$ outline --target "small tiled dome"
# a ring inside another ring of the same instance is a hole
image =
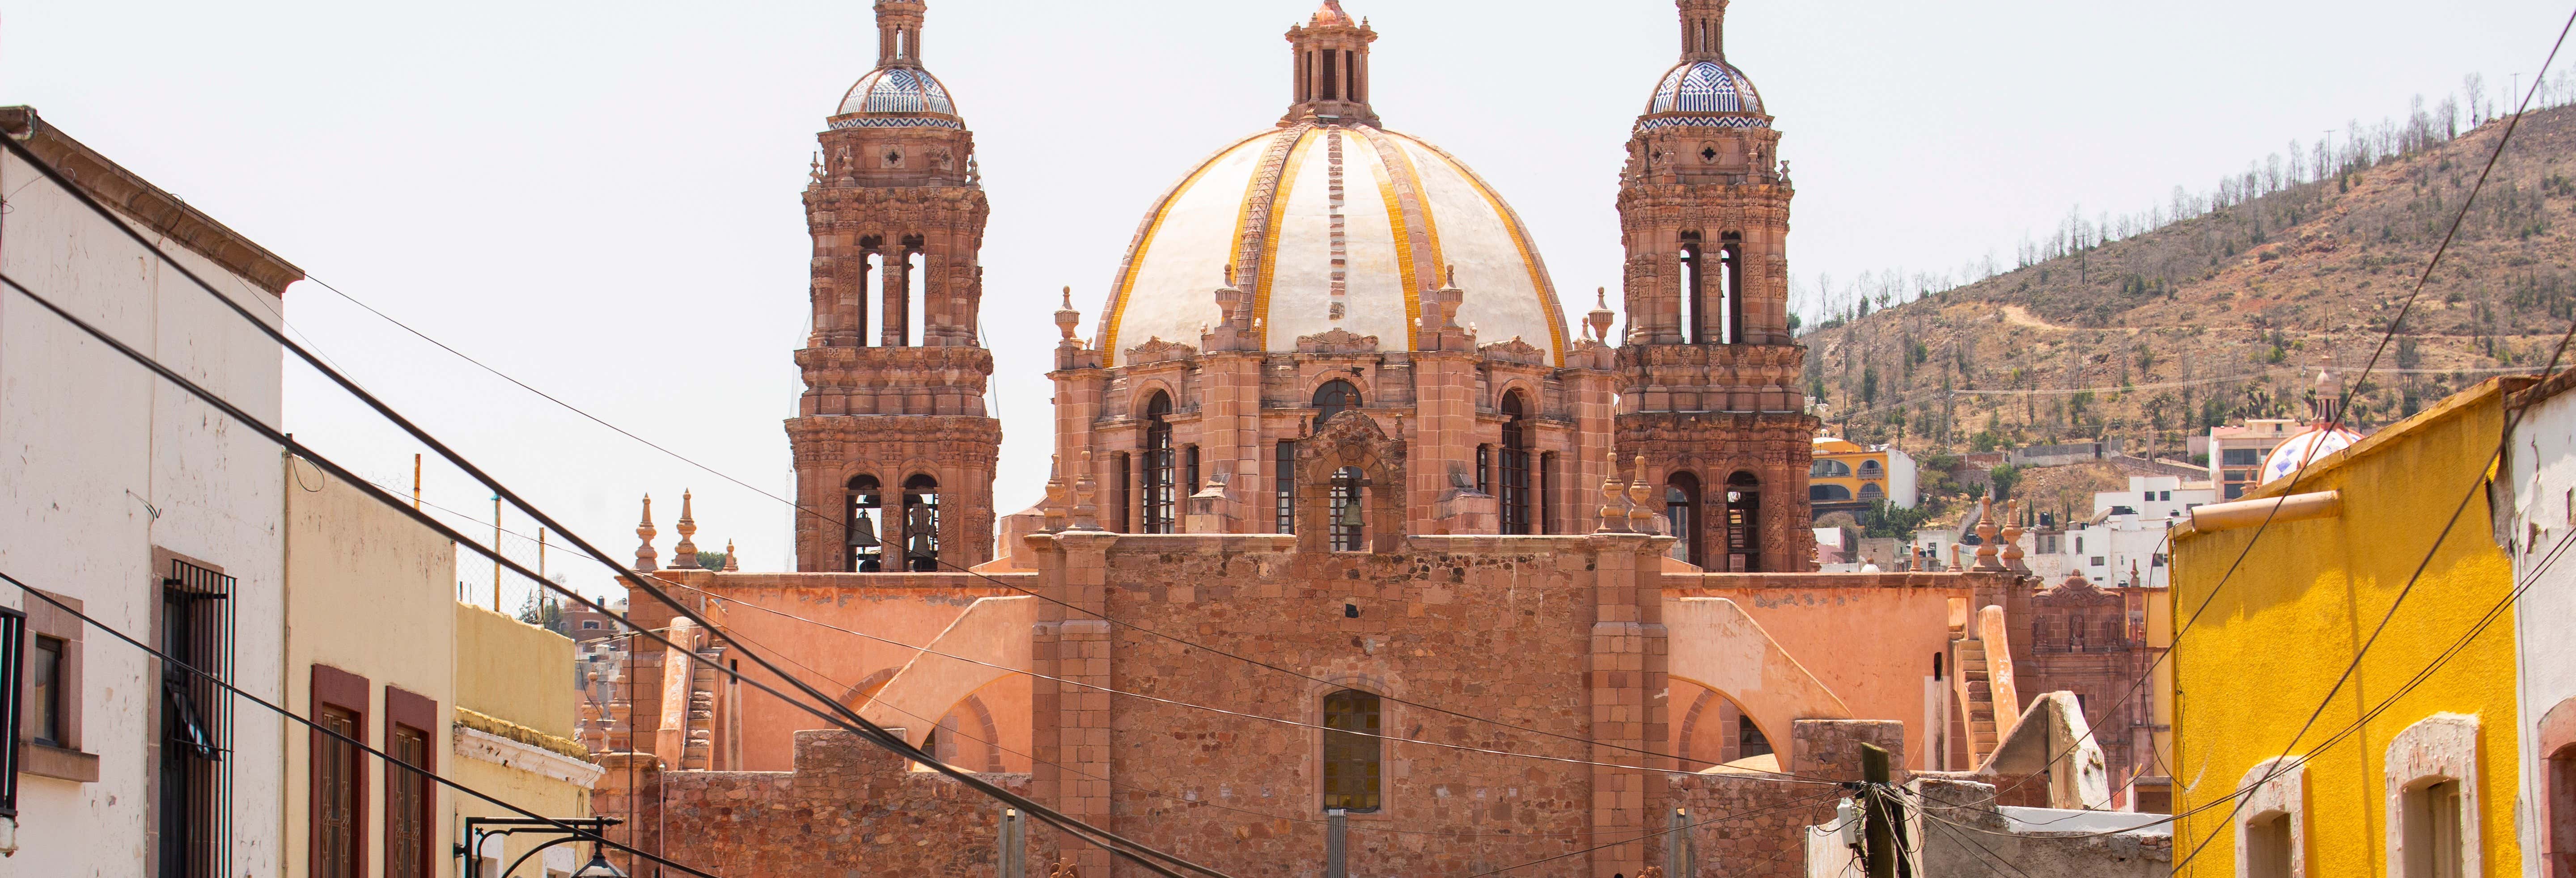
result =
[[[2319,425],[2285,440],[2266,457],[2262,470],[2261,482],[2265,484],[2295,475],[2316,461],[2348,448],[2363,438],[2359,433],[2348,429]]]
[[[1676,65],[1661,81],[1647,110],[1648,114],[1679,112],[1702,113],[1744,113],[1758,115],[1764,114],[1762,102],[1752,83],[1741,71],[1721,61],[1693,60]]]
[[[913,67],[887,67],[872,71],[856,83],[845,96],[835,116],[862,114],[880,117],[945,117],[955,128],[956,109],[948,93],[939,81],[925,70]],[[913,124],[933,124],[933,120],[925,119]]]

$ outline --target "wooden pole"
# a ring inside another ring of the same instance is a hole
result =
[[[422,488],[422,455],[416,452],[415,458],[413,499],[415,511],[419,510],[421,506]]]
[[[501,586],[503,567],[497,562],[494,566],[492,596],[492,610],[497,613],[502,612]],[[496,552],[500,551],[502,540],[502,501],[496,494],[493,498],[495,512],[493,548]]]
[[[1898,854],[1892,807],[1886,792],[1892,780],[1889,751],[1874,745],[1862,744],[1862,770],[1864,785],[1864,856],[1867,874],[1872,878],[1896,878]]]

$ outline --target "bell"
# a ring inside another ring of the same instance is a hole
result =
[[[864,511],[860,511],[850,522],[847,531],[847,545],[851,547],[872,547],[880,544],[873,519]]]

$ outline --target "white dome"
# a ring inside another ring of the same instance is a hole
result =
[[[1252,293],[1266,351],[1294,351],[1298,337],[1338,329],[1379,338],[1380,350],[1413,350],[1420,292],[1442,287],[1447,266],[1455,266],[1456,286],[1466,292],[1456,322],[1477,328],[1480,344],[1519,339],[1550,352],[1550,363],[1561,365],[1567,340],[1562,313],[1540,256],[1518,217],[1490,187],[1447,153],[1412,137],[1366,126],[1301,124],[1262,132],[1231,145],[1198,166],[1151,207],[1122,263],[1103,315],[1097,343],[1115,365],[1127,350],[1154,339],[1197,346],[1202,328],[1221,322],[1213,290],[1225,283],[1227,266],[1238,266],[1237,286]],[[1330,312],[1337,284],[1346,307],[1339,321]]]
[[[2293,436],[2279,445],[2265,458],[2260,483],[2265,484],[2295,475],[2319,460],[2350,447],[2364,437],[2354,431],[2338,427],[2330,431],[2321,426]]]

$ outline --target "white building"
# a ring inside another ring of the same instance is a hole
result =
[[[279,449],[100,344],[13,290],[0,290],[0,532],[0,569],[139,639],[177,650],[251,692],[275,700],[282,692],[282,490]],[[288,869],[276,832],[282,794],[284,723],[8,587],[0,585],[0,605],[27,610],[31,630],[18,793],[13,855],[0,859],[0,878],[74,876],[281,875]],[[11,152],[0,156],[0,271],[274,425],[281,414],[281,348]],[[260,318],[282,321],[282,290],[303,275],[293,266],[46,124],[28,108],[0,108],[0,132],[22,144]]]
[[[2512,404],[2528,406],[2509,440],[2502,476],[2491,485],[2495,539],[2513,557],[2515,581],[2526,589],[2514,606],[2518,655],[2518,705],[2522,813],[2519,820],[2523,875],[2557,875],[2543,854],[2576,859],[2564,834],[2576,808],[2576,641],[2566,636],[2576,615],[2576,567],[2561,556],[2576,551],[2576,393],[2576,373],[2561,372],[2556,378],[2518,394]]]
[[[2058,531],[2032,530],[2021,538],[2030,572],[2052,583],[2079,572],[2096,585],[2106,587],[2130,584],[2134,575],[2136,583],[2159,588],[2167,586],[2169,547],[2166,540],[2167,529],[2188,519],[2189,509],[2216,501],[2217,491],[2204,483],[2186,483],[2177,477],[2130,477],[2127,491],[2096,492],[2094,516]]]

